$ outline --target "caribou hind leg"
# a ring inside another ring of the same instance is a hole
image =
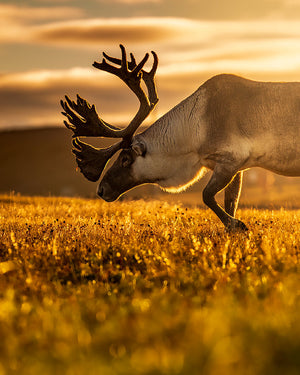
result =
[[[230,216],[235,217],[236,212],[239,202],[242,185],[243,175],[243,171],[241,171],[236,174],[232,180],[225,189],[225,196],[224,198],[225,210]]]
[[[226,187],[231,181],[235,183],[233,186],[238,183],[233,181],[236,175],[236,171],[232,172],[231,168],[226,168],[226,166],[218,164],[215,168],[211,177],[207,185],[203,191],[203,201],[209,208],[213,210],[228,230],[247,230],[246,225],[242,222],[229,214],[220,206],[218,204],[215,199],[215,195]],[[232,212],[234,210],[231,208]]]

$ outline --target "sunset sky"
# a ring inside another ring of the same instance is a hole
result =
[[[60,0],[9,0],[0,2],[0,110],[0,129],[37,126],[62,125],[59,102],[65,93],[72,96],[77,93],[96,105],[99,113],[108,122],[117,124],[126,123],[134,114],[137,108],[137,99],[118,79],[91,67],[92,62],[101,59],[101,50],[119,57],[119,43],[123,43],[138,58],[142,58],[145,52],[155,50],[160,58],[157,81],[160,102],[151,120],[155,119],[197,89],[206,79],[215,74],[227,72],[245,76],[252,79],[285,81],[300,80],[300,1],[296,0],[116,0],[89,0],[84,1]]]

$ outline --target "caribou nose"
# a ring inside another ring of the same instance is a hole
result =
[[[110,201],[110,187],[107,183],[103,182],[101,182],[98,187],[97,191],[97,195],[106,201]]]
[[[116,200],[117,197],[111,189],[110,185],[105,182],[101,182],[97,190],[97,195],[107,202],[111,202]]]

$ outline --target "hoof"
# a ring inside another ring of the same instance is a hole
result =
[[[249,230],[248,229],[246,225],[241,221],[236,219],[232,219],[230,223],[226,228],[229,232],[234,232],[241,231],[245,232]]]

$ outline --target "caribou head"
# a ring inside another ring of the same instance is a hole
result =
[[[94,105],[91,106],[86,100],[77,95],[77,101],[73,101],[67,96],[65,96],[65,101],[61,100],[61,105],[64,110],[63,114],[67,117],[68,121],[64,121],[65,126],[73,131],[73,147],[72,151],[75,155],[77,164],[80,170],[87,179],[94,182],[99,179],[108,161],[117,151],[122,150],[119,156],[113,165],[104,176],[98,188],[98,195],[107,201],[114,201],[123,193],[132,188],[138,185],[149,181],[139,180],[132,176],[131,166],[137,157],[144,157],[147,151],[145,143],[139,142],[132,143],[134,133],[151,112],[154,108],[158,101],[157,93],[154,78],[158,64],[158,58],[155,52],[151,51],[154,61],[151,69],[149,72],[143,69],[143,68],[149,57],[148,52],[138,64],[133,54],[130,54],[130,61],[127,60],[126,50],[123,45],[120,45],[121,51],[121,59],[112,57],[103,52],[103,59],[101,63],[95,61],[92,65],[96,68],[108,72],[118,77],[132,90],[139,100],[140,106],[135,116],[126,128],[121,129],[110,124],[101,119],[97,113]],[[110,147],[105,149],[98,149],[81,141],[79,136],[90,136],[116,138],[121,138],[121,140]],[[148,95],[146,94],[141,85],[143,81],[147,89]]]

